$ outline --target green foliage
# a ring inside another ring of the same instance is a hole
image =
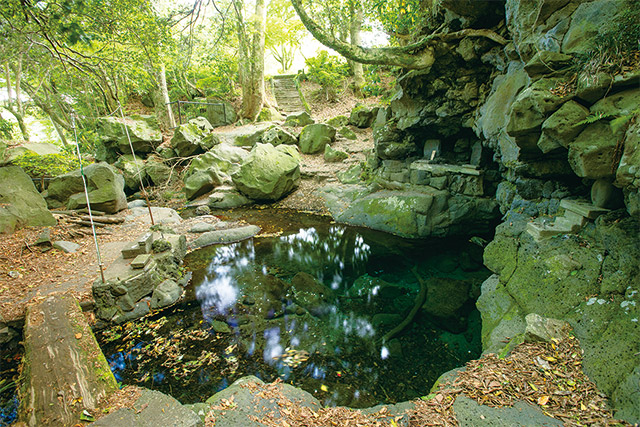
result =
[[[31,152],[27,152],[13,160],[12,163],[20,167],[31,177],[37,177],[48,176],[53,177],[73,171],[80,168],[78,158],[66,153],[39,155]],[[83,159],[83,165],[87,166],[90,162]]]
[[[636,0],[627,0],[625,7],[621,13],[612,23],[609,29],[595,37],[594,42],[597,48],[608,50],[614,52],[630,52],[640,50],[640,9]]]
[[[598,112],[594,112],[588,116],[583,120],[577,123],[579,125],[586,125],[594,123],[600,120],[607,119],[609,119],[616,116],[615,114],[611,113]]]
[[[431,15],[429,10],[424,5],[427,3],[422,0],[397,0],[393,1],[383,0],[370,0],[368,7],[369,13],[382,24],[384,31],[392,36],[400,44],[405,43],[408,36],[417,28],[423,27],[428,21]]]
[[[271,0],[268,7],[265,39],[265,47],[269,49],[275,58],[281,66],[279,72],[284,73],[288,72],[293,62],[294,55],[307,32],[304,26],[298,17],[289,0]]]
[[[0,117],[0,139],[5,139],[9,140],[13,138],[13,131],[14,127],[13,123]]]
[[[335,101],[338,89],[343,86],[346,78],[349,74],[349,67],[345,60],[341,57],[329,55],[327,51],[321,50],[315,57],[307,58],[305,62],[308,68],[307,75],[310,81],[317,83],[322,87],[326,100],[331,101]]]
[[[636,0],[626,0],[624,8],[605,30],[599,33],[593,40],[591,49],[584,53],[577,55],[576,67],[580,76],[580,82],[589,80],[590,76],[594,76],[601,71],[612,74],[618,73],[625,65],[637,65],[637,60],[635,56],[640,49],[640,10]]]
[[[379,96],[386,97],[390,96],[392,87],[389,87],[385,80],[392,80],[393,76],[391,71],[386,67],[382,67],[377,65],[367,65],[365,68],[365,84],[362,89],[363,94],[365,97],[370,96]]]

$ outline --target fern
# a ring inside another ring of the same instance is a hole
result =
[[[616,117],[616,114],[612,113],[598,112],[596,112],[591,114],[583,120],[577,123],[579,125],[585,125],[592,124],[600,120],[607,119],[614,117]]]
[[[610,122],[610,126],[614,134],[623,129],[626,129],[630,125],[632,120],[640,114],[640,107],[639,109],[634,110],[628,114],[618,117],[614,119]]]

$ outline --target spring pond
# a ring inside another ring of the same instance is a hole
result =
[[[475,305],[482,281],[490,274],[482,265],[482,248],[464,239],[440,239],[413,241],[378,232],[332,223],[329,218],[290,212],[258,210],[229,214],[259,225],[263,228],[261,236],[239,243],[204,248],[186,256],[185,266],[194,273],[184,303],[167,311],[97,333],[98,339],[118,381],[158,390],[173,396],[183,403],[202,402],[244,375],[254,375],[268,382],[278,378],[310,392],[324,404],[357,407],[408,400],[427,394],[434,381],[443,373],[479,356],[481,319]],[[412,308],[422,286],[427,288],[427,299],[410,324],[394,337],[384,340],[383,336],[403,321]]]

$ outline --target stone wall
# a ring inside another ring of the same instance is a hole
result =
[[[498,202],[504,220],[485,252],[485,264],[496,274],[485,282],[478,305],[483,317],[483,344],[486,351],[503,352],[505,338],[523,334],[526,314],[534,313],[569,321],[585,350],[585,371],[610,398],[618,416],[635,423],[640,420],[637,386],[640,371],[638,321],[640,317],[640,271],[637,260],[640,249],[640,126],[637,119],[640,108],[640,71],[637,65],[608,75],[605,68],[576,66],[592,47],[595,37],[613,27],[628,6],[627,0],[551,0],[533,1],[505,0],[502,10],[504,22],[491,21],[491,30],[511,41],[503,46],[483,38],[466,38],[438,48],[432,69],[410,72],[398,80],[398,92],[387,109],[380,110],[374,127],[375,157],[369,162],[379,183],[388,188],[434,189],[452,196],[481,200],[487,196]],[[578,199],[612,211],[595,221],[581,218],[580,227],[552,238],[534,238],[526,230],[533,217],[544,223],[564,212],[562,199]],[[464,2],[441,1],[441,16],[450,31],[456,26],[482,25],[483,8],[496,7],[494,2]],[[437,234],[438,223],[430,233]]]

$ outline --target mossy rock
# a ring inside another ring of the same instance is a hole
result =
[[[334,149],[330,145],[326,144],[324,154],[324,159],[326,162],[330,162],[334,163],[341,162],[345,160],[349,157],[346,152]]]

